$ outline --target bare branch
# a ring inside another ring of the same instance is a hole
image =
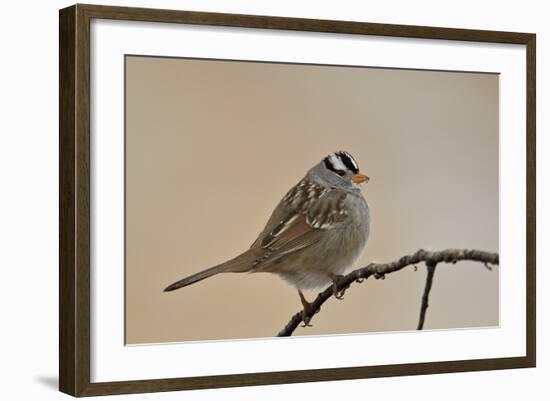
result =
[[[422,330],[424,324],[426,311],[429,305],[429,294],[432,286],[433,278],[435,271],[436,264],[426,263],[427,269],[427,274],[424,292],[422,297],[422,301],[419,320],[417,330]]]
[[[398,271],[410,265],[414,265],[424,261],[428,266],[433,265],[435,271],[435,266],[439,263],[454,263],[465,260],[481,262],[485,265],[499,265],[499,257],[498,253],[491,253],[479,250],[457,249],[449,249],[437,252],[426,251],[421,249],[413,254],[401,257],[399,260],[389,263],[382,264],[376,263],[372,263],[365,267],[357,269],[342,277],[338,282],[338,290],[342,290],[348,287],[355,282],[361,282],[372,276],[379,278],[385,277],[385,275]],[[318,295],[316,299],[311,303],[311,307],[308,312],[307,316],[311,318],[319,311],[321,306],[333,295],[333,286],[331,285]],[[293,315],[290,320],[276,336],[291,336],[294,331],[302,321],[302,312],[300,311]],[[426,310],[427,308],[427,297],[425,288],[426,302]]]

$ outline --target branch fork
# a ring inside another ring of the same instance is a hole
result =
[[[319,311],[323,303],[334,295],[340,300],[343,294],[354,282],[361,283],[373,276],[377,279],[384,279],[386,275],[401,270],[406,267],[412,265],[416,272],[418,263],[424,262],[427,267],[427,274],[418,323],[417,330],[423,329],[429,299],[429,295],[432,285],[436,267],[440,263],[450,263],[455,264],[459,261],[474,261],[482,263],[488,270],[492,270],[491,265],[499,265],[499,253],[491,253],[484,251],[472,249],[448,249],[441,251],[433,252],[420,249],[416,252],[402,257],[396,261],[388,263],[373,263],[353,271],[344,276],[339,276],[337,280],[333,280],[333,284],[320,293],[314,301],[310,303],[306,311],[301,311],[293,315],[288,323],[277,335],[279,337],[290,336],[303,320],[308,325],[313,316]]]

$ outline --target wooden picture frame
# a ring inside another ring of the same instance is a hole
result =
[[[535,64],[536,38],[534,34],[355,22],[150,9],[86,5],[79,4],[60,10],[59,20],[60,36],[60,85],[59,122],[60,126],[59,215],[60,232],[59,299],[59,391],[75,396],[86,396],[242,386],[412,375],[534,367],[536,359],[536,334],[535,293],[536,283],[535,260],[536,176],[535,155]],[[526,49],[526,149],[527,174],[526,211],[526,356],[372,366],[255,373],[108,382],[91,382],[90,275],[90,121],[90,23],[92,19],[101,19],[248,28],[382,36],[524,45]]]

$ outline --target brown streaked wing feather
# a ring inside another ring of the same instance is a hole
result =
[[[305,216],[301,215],[295,214],[286,221],[282,222],[270,233],[261,240],[261,248],[268,248],[275,251],[279,251],[286,244],[290,242],[296,242],[296,240],[313,231],[317,231],[308,224]]]
[[[306,214],[306,222],[314,228],[328,229],[344,221],[348,218],[348,211],[345,206],[345,202],[347,197],[347,193],[337,190],[333,190],[313,204],[312,204]]]
[[[261,261],[265,261],[276,258],[285,254],[299,250],[309,246],[317,242],[324,234],[328,230],[332,229],[337,226],[348,218],[348,214],[344,207],[344,203],[347,195],[343,192],[334,190],[327,193],[327,195],[314,202],[306,213],[300,214],[289,214],[285,220],[281,220],[267,235],[257,240],[259,246],[266,250],[266,256]]]
[[[265,237],[271,235],[282,224],[284,224],[296,214],[305,214],[314,203],[331,190],[311,181],[306,176],[288,191],[276,207],[266,225],[250,248],[258,247],[263,241]]]

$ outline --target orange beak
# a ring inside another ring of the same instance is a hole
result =
[[[358,174],[353,175],[351,179],[353,183],[359,184],[364,182],[368,182],[370,179],[369,177],[363,174],[358,173]]]

